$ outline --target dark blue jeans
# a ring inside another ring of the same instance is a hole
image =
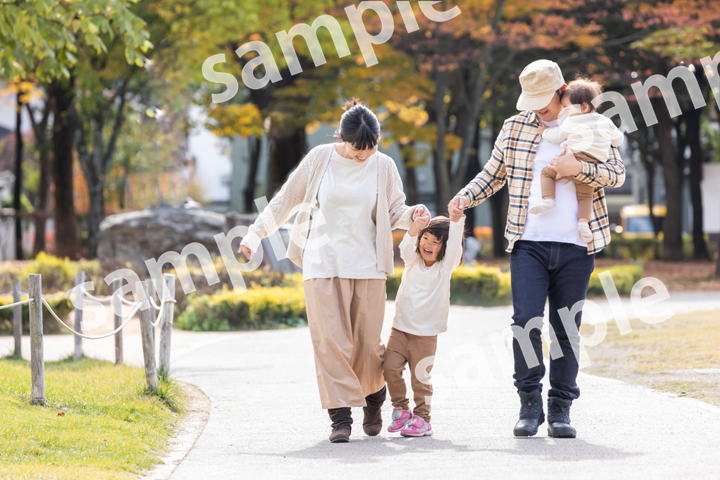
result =
[[[542,388],[541,381],[546,373],[542,353],[541,327],[546,299],[549,299],[549,319],[551,330],[551,346],[550,373],[549,378],[551,388],[547,396],[573,400],[578,398],[580,393],[576,380],[578,373],[578,359],[576,354],[579,343],[578,330],[567,332],[558,310],[566,308],[570,311],[576,303],[585,299],[590,276],[594,268],[594,255],[588,255],[587,249],[573,244],[552,242],[519,241],[514,244],[510,262],[513,304],[514,310],[512,327],[514,331],[513,349],[515,370],[514,383],[518,391],[527,392]],[[574,318],[575,325],[580,328],[582,312],[578,311]],[[572,322],[571,312],[567,312],[566,317]],[[558,355],[558,344],[563,355]],[[524,353],[519,341],[525,346]]]

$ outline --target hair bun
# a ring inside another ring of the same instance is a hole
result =
[[[343,111],[347,111],[354,107],[358,105],[362,105],[362,101],[360,99],[353,97],[353,98],[346,101],[343,107]]]

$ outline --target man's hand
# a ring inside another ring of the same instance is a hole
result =
[[[252,251],[246,246],[242,245],[239,250],[239,253],[243,254],[248,260],[251,260],[252,255]]]
[[[458,219],[463,216],[463,212],[467,205],[467,199],[462,196],[457,196],[452,199],[448,205],[448,210],[450,217],[451,221],[458,221],[453,219],[454,217]]]
[[[463,211],[459,209],[455,208],[449,208],[449,215],[451,222],[457,222],[462,218],[464,217]]]
[[[564,153],[552,160],[550,165],[557,171],[557,175],[556,179],[559,179],[563,177],[573,177],[582,172],[582,164],[568,148]]]

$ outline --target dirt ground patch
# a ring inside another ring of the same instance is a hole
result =
[[[720,310],[678,315],[660,324],[650,325],[637,320],[631,321],[632,331],[622,336],[614,323],[609,324],[606,339],[597,346],[587,348],[592,365],[583,370],[587,373],[614,378],[659,390],[695,398],[720,407]],[[583,335],[589,335],[594,327],[585,325],[581,329]]]

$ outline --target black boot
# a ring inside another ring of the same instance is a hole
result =
[[[381,409],[383,404],[386,399],[386,386],[383,386],[383,388],[377,392],[366,397],[366,405],[363,409],[364,413],[363,428],[365,433],[369,436],[376,436],[381,432],[382,426],[382,422]]]
[[[513,432],[516,437],[525,437],[532,436],[536,434],[540,425],[544,422],[545,418],[543,410],[543,405],[541,391],[540,389],[529,392],[518,392],[521,400],[521,407],[518,421],[515,426]]]
[[[327,410],[332,421],[332,432],[329,439],[332,443],[345,443],[349,442],[351,431],[352,418],[351,413],[351,407],[340,407],[342,408],[331,409]]]
[[[570,407],[573,400],[568,400],[557,397],[548,397],[548,435],[555,438],[576,438],[576,429],[570,425]]]

